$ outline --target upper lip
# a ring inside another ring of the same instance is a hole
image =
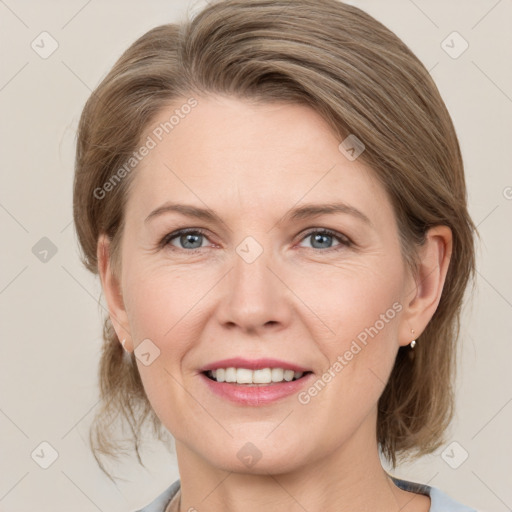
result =
[[[233,358],[225,359],[210,363],[199,369],[202,373],[211,370],[215,370],[219,368],[227,368],[231,367],[255,370],[267,368],[281,368],[285,370],[292,370],[298,372],[306,372],[310,370],[300,365],[293,363],[271,358],[262,358],[249,360],[241,357],[237,357]]]

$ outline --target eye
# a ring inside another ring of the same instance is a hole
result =
[[[189,252],[193,252],[207,246],[202,244],[207,240],[206,233],[202,230],[198,228],[187,228],[169,234],[164,237],[158,245],[161,247],[171,246],[179,250],[183,250]],[[313,246],[312,249],[321,249],[325,252],[332,250],[337,250],[343,247],[347,247],[351,245],[350,239],[342,234],[325,228],[321,229],[317,229],[308,232],[303,236],[302,240],[310,239]],[[337,241],[339,245],[332,246],[333,239]]]
[[[187,250],[188,252],[192,252],[203,247],[202,243],[206,240],[206,234],[202,230],[195,228],[193,229],[185,229],[174,232],[165,236],[160,243],[161,248],[162,247],[170,245],[178,249]],[[178,245],[173,243],[176,239]]]
[[[337,250],[342,247],[346,247],[351,245],[351,241],[345,236],[340,233],[326,229],[317,229],[307,232],[302,240],[310,239],[314,249]],[[339,242],[339,245],[332,247],[332,242],[333,238]]]

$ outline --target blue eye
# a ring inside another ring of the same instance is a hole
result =
[[[178,249],[182,249],[187,250],[190,252],[201,248],[205,237],[205,233],[198,229],[190,229],[186,230],[181,230],[177,232],[169,234],[162,240],[161,245],[164,246],[171,245]],[[181,246],[176,247],[175,245],[170,242],[175,241],[176,238]]]
[[[203,230],[196,228],[190,228],[181,230],[168,234],[160,242],[160,247],[171,246],[179,250],[183,250],[189,252],[194,252],[205,247],[203,244],[207,239],[206,234]],[[351,245],[351,241],[345,236],[337,232],[326,229],[315,229],[303,236],[302,240],[310,238],[313,245],[312,249],[317,249],[326,252],[332,250],[337,250],[343,247],[347,247]],[[333,239],[339,242],[337,246],[332,246]],[[173,243],[176,239],[179,245]]]
[[[319,229],[308,232],[303,238],[303,240],[310,238],[313,244],[317,244],[318,245],[311,248],[316,249],[335,250],[344,246],[350,246],[351,244],[350,240],[346,237],[336,232],[330,230],[324,229]],[[338,240],[339,245],[332,247],[332,239]]]

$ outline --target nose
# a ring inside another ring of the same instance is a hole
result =
[[[279,275],[275,262],[268,251],[264,251],[254,261],[246,260],[237,253],[234,254],[233,267],[224,280],[223,298],[218,310],[218,318],[225,327],[232,329],[237,328],[246,333],[261,335],[270,330],[274,331],[284,329],[289,325],[293,310],[292,299],[293,295],[287,286],[283,277]]]

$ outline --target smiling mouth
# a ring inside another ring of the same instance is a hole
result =
[[[220,368],[203,372],[209,379],[215,382],[249,386],[263,386],[274,385],[282,383],[296,381],[311,373],[310,371],[302,372],[298,372],[291,370],[286,370],[282,368],[266,368],[254,370],[242,368],[227,367],[229,368]]]

